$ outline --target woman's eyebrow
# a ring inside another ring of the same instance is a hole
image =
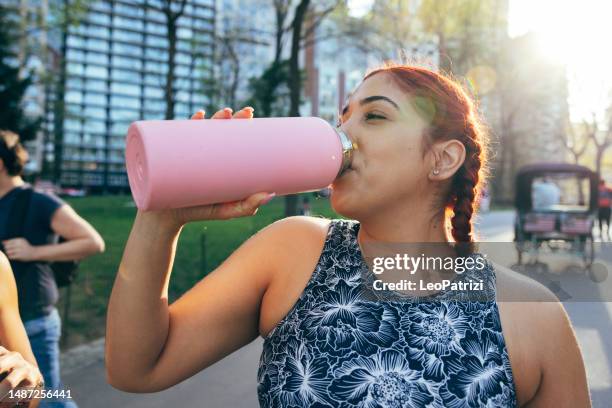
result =
[[[362,106],[379,100],[388,102],[392,105],[399,111],[399,107],[394,101],[387,97],[378,95],[373,95],[375,96],[370,96],[365,98],[360,101],[360,106]]]
[[[385,101],[391,104],[392,105],[399,111],[399,107],[394,101],[387,97],[378,95],[373,95],[375,96],[370,96],[363,99],[359,102],[360,106],[361,106],[380,100]],[[347,102],[343,108],[341,112],[341,116],[344,116],[348,110],[350,102]]]

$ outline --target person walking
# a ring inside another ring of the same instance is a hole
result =
[[[610,222],[612,210],[612,188],[607,186],[604,179],[601,177],[598,187],[598,192],[599,196],[598,201],[598,219],[600,235],[603,240],[604,236],[604,223],[606,226],[607,236],[609,240],[611,236],[610,229]]]
[[[3,250],[9,259],[17,286],[19,302],[19,311],[35,356],[48,389],[61,390],[63,386],[60,379],[59,352],[59,343],[61,332],[61,320],[56,305],[59,295],[53,272],[48,262],[76,260],[104,251],[105,245],[103,239],[93,227],[76,213],[69,205],[55,195],[36,191],[22,179],[22,172],[28,158],[27,152],[20,142],[18,135],[10,131],[0,130],[0,237]],[[30,194],[22,225],[14,226],[16,220],[13,214],[23,200],[23,194]],[[62,402],[52,402],[42,401],[39,407],[63,407],[76,408],[76,403],[70,399]],[[58,235],[66,241],[57,243]],[[18,236],[11,236],[18,230]]]

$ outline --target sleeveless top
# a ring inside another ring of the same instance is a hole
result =
[[[471,269],[460,275],[483,280],[485,289],[492,297],[485,301],[459,301],[456,293],[440,292],[428,301],[367,300],[362,296],[367,268],[357,240],[358,221],[333,219],[330,225],[320,258],[310,279],[298,300],[288,313],[265,338],[258,371],[258,395],[260,406],[277,408],[330,407],[399,408],[416,407],[513,407],[517,406],[515,385],[495,299],[495,274],[492,265],[487,260],[484,269]]]

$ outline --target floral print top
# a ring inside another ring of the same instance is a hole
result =
[[[429,407],[516,407],[516,392],[495,298],[495,274],[490,263],[481,271],[473,269],[462,275],[479,273],[486,289],[493,294],[492,301],[462,301],[448,292],[441,292],[428,301],[367,300],[361,295],[364,287],[363,268],[367,268],[357,240],[358,221],[334,219],[331,223],[319,261],[299,300],[265,339],[258,372],[258,396],[261,407],[285,408],[324,407],[404,408]]]

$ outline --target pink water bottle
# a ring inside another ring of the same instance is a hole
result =
[[[240,200],[258,192],[273,192],[279,195],[319,190],[329,186],[350,164],[353,146],[346,134],[320,118],[312,117],[292,117],[288,118],[262,118],[222,120],[218,119],[196,120],[162,120],[140,121],[132,123],[128,130],[126,144],[126,165],[130,187],[137,207],[143,210],[153,210],[184,207]]]

